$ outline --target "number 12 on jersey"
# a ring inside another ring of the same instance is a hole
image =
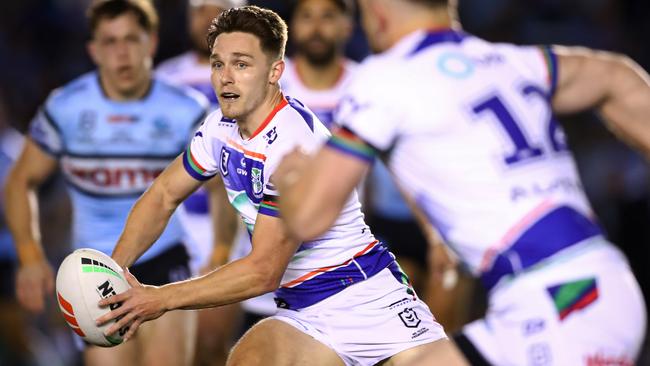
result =
[[[476,115],[481,115],[485,113],[492,113],[497,119],[501,127],[505,132],[515,147],[515,151],[505,156],[503,161],[509,166],[532,159],[542,157],[546,153],[542,146],[528,140],[518,122],[498,95],[494,95],[472,106],[472,112]],[[545,92],[538,87],[533,85],[527,85],[521,89],[521,96],[524,98],[531,96],[535,96],[543,98],[545,102],[549,104],[549,111],[550,117],[547,123],[546,130],[549,141],[553,151],[558,152],[566,151],[567,147],[563,132],[553,114],[550,110],[550,102]]]

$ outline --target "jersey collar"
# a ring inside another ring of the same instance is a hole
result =
[[[277,113],[279,111],[288,104],[287,100],[283,95],[281,100],[273,109],[265,119],[263,122],[253,133],[247,140],[248,141],[249,141],[256,137],[259,133],[265,129],[265,128],[275,116]]]

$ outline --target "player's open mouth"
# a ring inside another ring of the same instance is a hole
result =
[[[233,101],[239,98],[240,96],[239,94],[231,93],[221,93],[221,97],[226,100],[231,101]]]

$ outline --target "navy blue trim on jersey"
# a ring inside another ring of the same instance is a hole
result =
[[[140,191],[136,192],[126,193],[102,193],[92,192],[88,190],[83,188],[66,178],[65,181],[68,186],[76,191],[81,194],[91,197],[104,199],[117,198],[115,199],[128,198],[137,198],[144,194],[145,190]]]
[[[298,100],[290,97],[286,97],[289,105],[300,114],[303,119],[309,128],[313,132],[314,130],[314,119],[312,114],[306,109],[304,104]]]
[[[30,137],[28,138],[33,142],[45,153],[55,159],[59,159],[61,156],[61,154],[56,152],[52,150],[46,145],[37,140]]]
[[[485,272],[481,274],[481,280],[487,290],[491,290],[504,276],[515,275],[564,249],[565,249],[586,239],[603,234],[601,228],[591,220],[571,207],[561,206],[550,212],[540,219],[519,236],[511,246],[497,255],[491,268]]]
[[[73,158],[86,159],[124,159],[147,160],[169,160],[170,163],[182,153],[182,151],[177,151],[179,152],[173,154],[159,155],[146,154],[142,155],[134,154],[88,154],[71,152],[67,152],[63,155]]]
[[[442,43],[460,43],[468,36],[464,32],[457,31],[450,29],[440,31],[436,31],[428,33],[425,36],[415,48],[408,54],[408,58],[414,56],[420,52],[432,46]]]
[[[183,165],[185,169],[186,172],[193,178],[199,181],[206,181],[210,179],[216,175],[216,173],[208,176],[204,176],[204,175],[198,173],[192,166],[192,165],[189,160],[190,158],[188,154],[189,150],[188,148],[183,154],[182,157]]]
[[[332,296],[350,286],[373,276],[394,262],[394,257],[383,243],[379,243],[375,247],[365,254],[356,258],[348,264],[317,276],[305,281],[294,287],[288,288],[281,287],[275,291],[276,303],[278,307],[295,310],[305,308]]]

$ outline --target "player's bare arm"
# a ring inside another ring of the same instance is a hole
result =
[[[304,240],[316,237],[330,227],[338,216],[346,200],[368,171],[369,164],[364,160],[358,159],[342,153],[326,145],[312,157],[295,150],[285,157],[272,178],[281,193],[279,203],[282,214],[291,233],[299,240]],[[328,178],[336,177],[335,182]]]
[[[650,157],[650,125],[647,120],[650,113],[650,77],[640,66],[626,56],[577,48],[555,47],[558,58],[558,84],[556,93],[553,100],[553,109],[559,113],[571,113],[581,111],[588,108],[596,108],[604,119],[608,127],[620,138],[632,146],[638,148],[646,157]]]
[[[116,262],[123,267],[129,267],[151,246],[164,230],[170,218],[178,206],[185,198],[199,187],[201,183],[188,175],[183,168],[182,157],[178,157],[162,173],[136,203],[129,214],[124,230],[112,254]]]
[[[258,214],[252,241],[253,249],[249,255],[217,269],[204,276],[159,287],[141,285],[128,273],[127,278],[132,287],[129,291],[111,297],[99,303],[101,307],[112,303],[123,302],[121,307],[98,319],[98,323],[102,324],[112,319],[124,316],[106,331],[111,334],[133,321],[125,338],[130,338],[142,322],[155,319],[167,311],[178,309],[199,309],[229,304],[260,295],[274,290],[279,286],[281,279],[290,259],[297,249],[299,242],[289,238],[279,218]]]
[[[53,272],[46,258],[41,244],[38,217],[38,205],[36,193],[37,189],[47,178],[51,176],[57,167],[57,161],[38,147],[31,139],[26,139],[23,150],[17,162],[14,166],[7,180],[5,188],[5,212],[12,213],[6,216],[7,223],[15,241],[16,248],[20,263],[20,268],[17,275],[17,296],[20,303],[28,309],[37,313],[44,309],[44,295],[53,291]]]

